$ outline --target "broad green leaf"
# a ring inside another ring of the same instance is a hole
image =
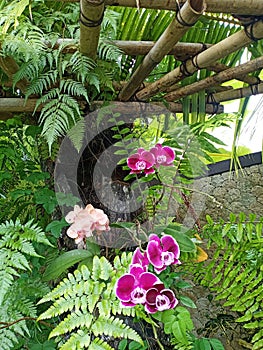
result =
[[[179,232],[171,228],[168,227],[164,229],[164,233],[165,233],[172,236],[176,240],[179,245],[181,251],[184,252],[193,252],[196,250],[196,246],[195,245],[189,237],[185,234],[181,232]]]
[[[223,345],[220,341],[220,340],[212,338],[212,339],[209,340],[213,350],[224,350],[224,346]]]
[[[186,306],[192,308],[197,308],[196,304],[192,301],[193,300],[186,296],[181,295],[183,296],[179,296],[181,297],[179,298],[181,303]]]
[[[51,262],[51,264],[49,265],[44,273],[43,278],[44,281],[48,281],[57,278],[70,267],[79,262],[83,260],[93,256],[93,252],[86,250],[75,249],[64,253]]]

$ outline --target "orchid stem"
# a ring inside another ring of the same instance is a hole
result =
[[[153,334],[154,332],[154,337],[156,341],[159,346],[160,350],[165,350],[163,346],[159,340],[158,337],[155,326],[152,324]]]

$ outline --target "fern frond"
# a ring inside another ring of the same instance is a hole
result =
[[[81,81],[84,84],[86,82],[90,72],[93,71],[96,66],[96,64],[94,61],[80,53],[81,52],[77,51],[71,56],[69,64],[73,67],[71,67],[72,73],[76,74],[77,79]]]
[[[81,96],[85,97],[86,101],[89,101],[86,88],[85,88],[83,84],[77,81],[75,81],[71,79],[67,79],[65,80],[61,80],[60,83],[60,91],[65,94],[73,96]]]
[[[53,337],[64,334],[66,329],[70,332],[75,329],[78,328],[86,326],[88,330],[89,329],[94,318],[92,314],[85,314],[78,310],[78,311],[72,313],[67,316],[56,328],[52,330],[49,336],[50,338]]]
[[[82,329],[79,330],[70,337],[68,341],[59,348],[61,350],[83,349],[87,348],[88,350],[90,343],[91,337],[84,327],[83,331]]]
[[[71,336],[65,343],[61,342],[61,349],[72,349],[79,348],[81,343],[82,348],[93,346],[94,349],[111,349],[107,343],[99,339],[95,340],[94,337],[122,337],[137,341],[142,344],[142,340],[138,334],[121,320],[115,317],[116,314],[129,315],[134,315],[132,308],[122,308],[114,290],[116,282],[122,272],[128,266],[123,266],[122,263],[128,263],[131,259],[131,253],[127,257],[125,252],[120,259],[116,259],[116,265],[119,265],[120,269],[116,270],[106,258],[95,256],[93,260],[93,265],[91,271],[87,266],[83,265],[73,273],[69,273],[67,278],[64,278],[56,288],[41,299],[39,303],[51,301],[51,306],[43,314],[39,316],[39,320],[55,317],[62,319],[55,329],[51,332],[50,337],[55,337],[62,336],[70,332]],[[68,313],[67,317],[64,313]],[[92,339],[92,345],[90,344]]]
[[[67,135],[73,144],[75,148],[79,151],[81,149],[85,131],[85,121],[82,117],[77,123],[77,124],[70,128],[70,129],[67,133]]]
[[[2,303],[6,293],[14,282],[16,278],[20,276],[21,271],[31,271],[27,256],[40,257],[37,253],[32,243],[35,242],[41,243],[47,245],[51,245],[45,236],[44,232],[35,224],[31,221],[24,225],[22,225],[18,219],[15,223],[11,221],[0,225],[0,274],[1,278],[0,299],[0,304]]]
[[[96,337],[97,336],[103,333],[104,334],[112,337],[121,338],[127,338],[135,341],[143,345],[143,343],[139,335],[122,321],[121,319],[113,317],[113,316],[109,318],[105,318],[101,315],[93,324],[91,328],[91,329]]]
[[[99,258],[98,256],[95,256],[93,260],[92,278],[95,280],[101,279],[106,281],[109,279],[113,272],[113,268],[109,261],[104,257]]]
[[[108,40],[103,40],[102,38],[99,42],[98,49],[98,56],[101,60],[105,61],[109,61],[117,63],[120,67],[121,62],[120,58],[123,54],[123,53],[118,47]]]
[[[115,350],[112,347],[101,339],[97,338],[95,338],[92,342],[89,347],[89,350]]]
[[[41,74],[34,80],[32,81],[26,92],[26,98],[27,98],[31,95],[42,95],[45,90],[47,90],[55,84],[57,80],[58,75],[58,71],[56,70],[51,70],[51,71]]]

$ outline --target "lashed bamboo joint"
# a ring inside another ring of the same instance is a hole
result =
[[[198,19],[204,9],[204,4],[203,0],[188,0],[180,10],[180,14],[178,18],[178,13],[170,24],[166,29],[159,39],[144,59],[142,63],[134,73],[130,80],[120,93],[119,96],[119,100],[123,101],[127,101],[136,91],[140,85],[153,69],[163,58],[188,30],[190,25],[194,24]]]
[[[249,15],[256,16],[263,15],[263,1],[261,0],[206,0],[206,11],[214,13],[224,13],[242,15]],[[177,1],[171,0],[140,0],[140,7],[142,8],[155,9],[175,11],[177,10]],[[106,0],[104,4],[114,6],[133,7],[137,7],[137,0]],[[56,0],[54,1],[73,2],[78,2],[81,0]],[[179,4],[183,3],[187,0],[180,0]]]
[[[105,6],[104,4],[104,0],[81,0],[80,3],[80,52],[89,57],[95,59],[96,57],[100,31],[100,26],[103,19],[104,10]]]
[[[263,56],[253,60],[249,62],[238,66],[239,67],[230,68],[211,77],[206,78],[200,81],[179,89],[166,95],[165,97],[167,101],[176,101],[181,98],[195,93],[218,84],[235,78],[236,75],[249,73],[256,70],[263,68]]]
[[[238,32],[214,45],[203,52],[199,53],[198,55],[193,58],[188,60],[183,64],[167,74],[157,81],[149,85],[145,88],[138,92],[136,96],[140,100],[145,100],[150,97],[161,91],[165,90],[170,86],[182,80],[186,77],[193,74],[195,72],[200,69],[210,66],[218,60],[243,47],[251,43],[255,38],[258,39],[263,38],[263,21],[259,21],[250,25],[251,28],[251,32],[253,32],[253,39],[247,35],[247,31],[243,29]]]

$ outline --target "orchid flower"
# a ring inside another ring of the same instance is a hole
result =
[[[75,243],[77,244],[83,241],[88,237],[92,236],[92,233],[95,229],[99,234],[103,231],[110,231],[109,224],[109,220],[107,216],[103,211],[104,210],[94,208],[90,203],[84,209],[77,205],[75,205],[73,210],[68,213],[65,218],[66,221],[71,224],[67,231],[67,235],[71,238],[75,239]]]
[[[173,291],[169,289],[165,289],[164,284],[162,283],[155,283],[152,288],[148,289],[145,297],[146,301],[145,306],[145,310],[149,313],[154,313],[158,311],[162,311],[174,308],[178,303],[178,301],[175,297]]]
[[[175,153],[172,148],[171,148],[167,146],[163,146],[159,143],[154,146],[156,147],[151,148],[150,152],[154,155],[155,161],[155,167],[159,169],[160,165],[167,166],[172,166],[175,158]]]
[[[146,301],[146,293],[148,289],[152,288],[154,284],[159,280],[157,276],[153,274],[148,272],[144,272],[144,270],[139,264],[131,265],[129,273],[125,274],[118,279],[116,287],[116,293],[117,297],[121,300],[121,304],[124,306],[134,306],[137,304],[144,304]]]
[[[149,237],[149,242],[147,246],[147,250],[146,251],[149,262],[153,265],[156,273],[160,273],[161,271],[165,270],[167,266],[174,264],[180,264],[179,258],[180,254],[180,249],[178,244],[172,236],[168,235],[163,236],[161,239],[155,234],[151,234]]]
[[[142,148],[139,148],[137,152],[138,153],[133,154],[128,158],[127,163],[128,166],[131,170],[130,174],[144,172],[145,174],[149,174],[154,173],[153,165],[155,164],[155,160],[154,156],[151,152],[147,151]]]

